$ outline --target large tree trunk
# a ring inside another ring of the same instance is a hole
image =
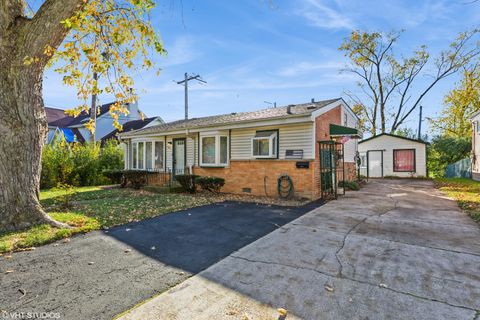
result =
[[[0,70],[0,230],[11,230],[25,228],[38,223],[47,223],[57,226],[65,226],[53,220],[45,213],[41,207],[38,199],[41,164],[41,152],[48,128],[42,97],[42,68],[35,66],[17,66],[3,66]]]
[[[61,21],[72,16],[76,11],[81,10],[87,0],[45,0],[33,18],[29,19],[24,16],[25,0],[0,0],[0,7],[0,231],[22,229],[41,222],[60,227],[68,227],[51,219],[42,209],[38,199],[39,193],[42,147],[47,131],[47,122],[42,97],[42,84],[43,70],[50,57],[44,54],[45,46],[57,48],[66,36],[67,30],[62,26]],[[24,62],[33,59],[30,64]]]

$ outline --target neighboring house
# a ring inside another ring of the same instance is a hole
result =
[[[120,138],[127,146],[125,163],[128,169],[141,169],[178,174],[189,172],[203,176],[214,176],[226,178],[223,191],[231,193],[248,193],[256,195],[277,196],[277,182],[279,177],[286,174],[291,178],[296,196],[314,199],[321,195],[319,141],[331,141],[331,125],[335,124],[335,138],[344,140],[344,156],[346,179],[351,180],[355,179],[355,158],[358,142],[345,136],[358,136],[357,127],[358,119],[342,98],[329,100],[247,112],[235,113],[176,121],[120,134]],[[156,180],[148,178],[150,182]]]
[[[379,178],[387,176],[410,177],[427,177],[427,172],[426,161],[427,143],[423,141],[385,133],[360,141],[358,147],[359,154],[361,162],[360,167],[360,174],[370,178]]]
[[[472,178],[475,180],[480,181],[480,111],[471,118],[472,124],[472,143],[471,162],[471,166]]]
[[[47,143],[51,143],[62,134],[68,142],[82,142],[89,141],[91,133],[85,126],[88,122],[90,118],[90,112],[82,112],[79,116],[75,117],[66,115],[64,110],[49,107],[45,107],[48,121],[48,126],[49,130],[47,138]],[[132,103],[127,106],[129,111],[129,115],[119,115],[118,122],[129,130],[142,128],[148,125],[160,124],[164,122],[160,117],[148,118],[142,120],[142,115],[138,108],[138,103]],[[96,123],[95,141],[101,141],[103,145],[106,136],[114,137],[117,132],[113,125],[113,119],[109,112],[110,106],[114,103],[110,103],[100,106],[97,116]]]

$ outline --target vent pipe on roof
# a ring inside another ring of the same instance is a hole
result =
[[[287,114],[292,114],[291,108],[295,105],[288,105],[287,108]]]
[[[311,98],[311,103],[314,103],[315,101],[315,99],[313,98]]]

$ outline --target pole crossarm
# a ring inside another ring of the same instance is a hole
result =
[[[185,73],[184,76],[184,80],[178,81],[174,81],[178,84],[183,84],[185,88],[185,120],[189,119],[188,118],[188,82],[192,80],[195,80],[202,83],[208,83],[202,79],[200,75],[196,74],[197,75],[188,75],[188,73]]]

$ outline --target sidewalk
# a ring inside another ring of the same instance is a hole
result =
[[[119,319],[250,319],[280,319],[277,307],[289,310],[288,319],[474,319],[480,308],[480,278],[477,271],[480,261],[480,228],[461,212],[453,201],[446,199],[426,181],[372,181],[362,191],[353,192],[312,211],[243,248],[197,275],[125,314]]]

